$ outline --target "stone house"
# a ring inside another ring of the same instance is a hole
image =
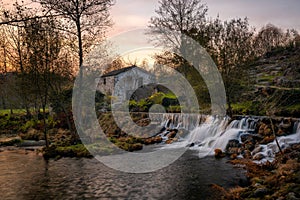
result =
[[[147,85],[151,84],[155,82],[155,76],[147,71],[141,68],[134,65],[128,67],[113,71],[112,71],[101,76],[98,85],[98,90],[107,95],[111,95],[114,96],[117,102],[122,102],[125,100],[129,100],[132,95],[138,88],[142,88],[146,85]]]

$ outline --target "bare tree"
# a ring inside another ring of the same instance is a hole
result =
[[[166,29],[172,31],[181,33],[193,38],[201,41],[201,45],[205,46],[204,37],[205,33],[206,15],[208,10],[205,4],[203,4],[201,0],[159,0],[159,8],[155,11],[157,16],[150,18],[149,32],[152,36],[154,41],[161,44],[162,43],[167,46],[172,45],[181,46],[181,38],[178,38],[178,34],[163,34]],[[199,38],[201,35],[204,36],[199,40]],[[154,37],[158,35],[160,37]]]
[[[270,51],[274,48],[281,46],[284,46],[284,33],[281,29],[277,27],[272,24],[268,24],[262,28],[258,33],[255,39],[255,44],[258,57],[260,55],[266,54],[265,53]]]
[[[61,27],[62,30],[67,32],[73,35],[77,38],[77,43],[79,62],[79,68],[80,70],[83,63],[84,51],[88,49],[91,45],[91,42],[95,42],[100,39],[102,39],[105,32],[108,27],[112,25],[109,15],[109,9],[113,4],[113,0],[54,0],[32,0],[41,4],[47,11],[49,13],[62,16],[65,21],[66,21],[65,26]]]
[[[220,28],[217,36],[216,33],[213,42],[213,46],[210,47],[210,51],[214,58],[219,70],[221,74],[225,85],[227,98],[228,110],[228,114],[231,115],[231,105],[236,98],[240,97],[240,93],[243,89],[243,87],[249,84],[251,79],[249,74],[251,70],[248,65],[254,58],[253,41],[254,30],[249,27],[248,18],[242,19],[239,18],[228,21],[216,23],[214,25]]]

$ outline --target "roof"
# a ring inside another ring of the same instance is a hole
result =
[[[145,70],[141,68],[136,66],[137,65],[133,65],[128,67],[127,67],[112,71],[105,74],[100,77],[104,77],[115,76],[122,73],[123,73],[132,69],[136,68],[146,73],[150,73]]]

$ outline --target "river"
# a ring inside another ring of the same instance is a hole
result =
[[[64,158],[57,160],[44,161],[43,157],[33,152],[26,152],[23,150],[17,150],[13,151],[5,151],[0,153],[0,199],[4,200],[9,199],[27,200],[28,199],[134,199],[215,199],[218,194],[211,188],[211,184],[217,184],[227,188],[233,187],[245,181],[245,172],[241,169],[235,168],[224,159],[218,160],[213,157],[199,158],[196,152],[189,150],[175,162],[169,166],[155,172],[142,174],[131,174],[113,170],[105,166],[95,159],[79,158]]]

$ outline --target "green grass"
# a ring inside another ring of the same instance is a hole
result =
[[[241,102],[230,105],[232,106],[232,110],[234,114],[241,115],[265,115],[265,110],[259,108],[259,104],[251,101],[244,101],[246,102]]]
[[[277,76],[269,75],[265,75],[261,77],[260,76],[259,81],[266,81],[270,82],[274,80],[274,78],[278,77]]]
[[[24,115],[26,114],[26,109],[13,109],[12,112],[13,110],[13,114]],[[0,109],[0,115],[9,115],[11,114],[11,110],[9,109]],[[35,113],[36,112],[35,109],[31,108],[30,111],[31,113]],[[47,107],[46,112],[49,112],[49,110]],[[41,114],[43,111],[41,108],[40,110]]]
[[[11,110],[9,109],[0,109],[0,115],[10,115],[11,114]],[[13,109],[13,114],[26,114],[26,110],[24,109]]]

